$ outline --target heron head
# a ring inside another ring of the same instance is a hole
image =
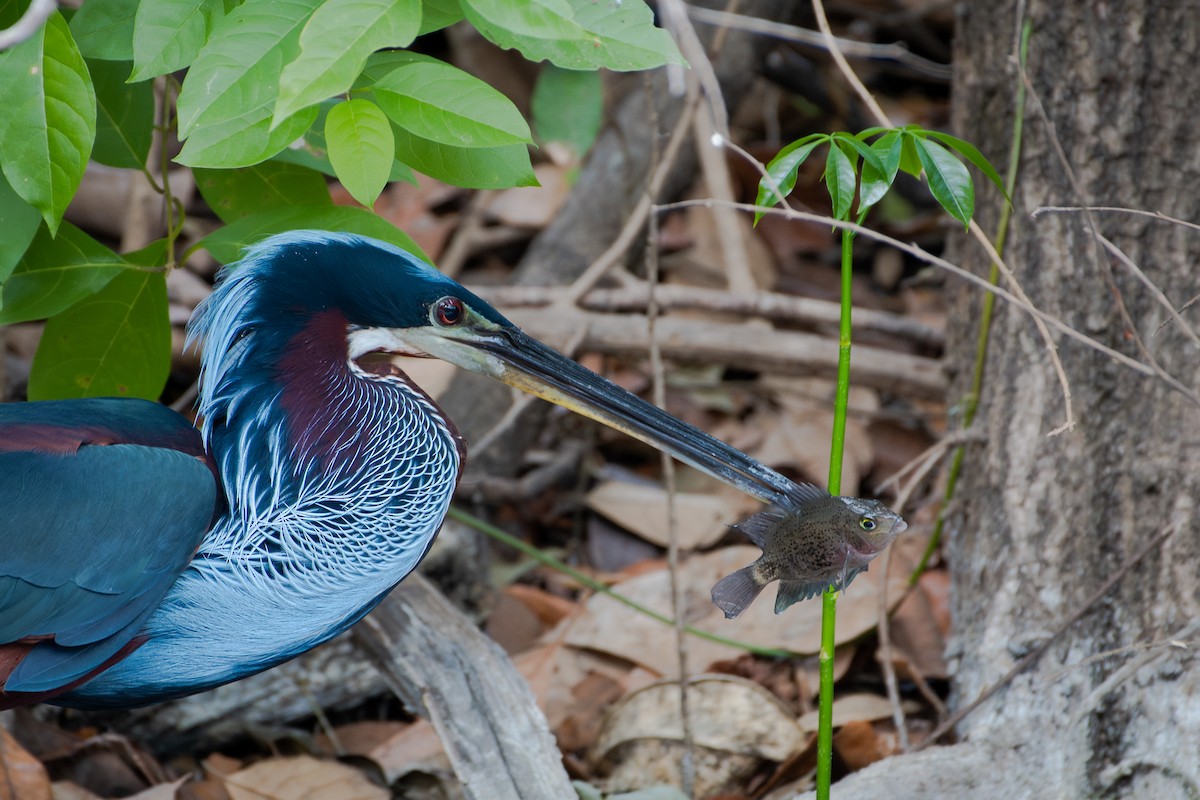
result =
[[[792,483],[736,450],[665,413],[526,335],[486,302],[415,255],[395,246],[362,236],[316,231],[299,231],[273,236],[249,249],[240,263],[227,269],[212,296],[199,308],[190,328],[190,338],[204,338],[202,393],[206,400],[228,394],[232,375],[245,382],[244,368],[271,369],[273,364],[295,359],[298,347],[313,350],[302,358],[334,357],[352,365],[370,354],[439,358],[465,369],[488,376],[621,430],[752,494],[771,501],[790,488]]]

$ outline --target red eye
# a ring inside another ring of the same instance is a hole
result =
[[[459,324],[466,315],[462,301],[456,297],[448,296],[442,298],[436,302],[434,315],[438,324],[449,327]]]

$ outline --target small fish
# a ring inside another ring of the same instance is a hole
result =
[[[819,487],[809,484],[800,484],[788,498],[734,526],[764,551],[756,562],[721,579],[712,589],[712,601],[731,619],[741,614],[769,582],[780,580],[775,609],[776,615],[795,603],[822,593],[829,589],[844,590],[858,573],[867,570],[868,563],[908,527],[905,521],[878,501],[849,497],[835,497]]]

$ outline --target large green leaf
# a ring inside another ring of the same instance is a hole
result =
[[[0,286],[1,288],[38,231],[40,220],[38,211],[19,197],[0,172],[0,233]]]
[[[522,3],[508,0],[460,0],[466,18],[487,38],[503,48],[517,50],[532,61],[548,60],[557,66],[569,69],[588,69],[605,68],[621,71],[649,69],[668,63],[682,63],[682,57],[668,32],[654,26],[652,13],[642,0],[531,0]]]
[[[317,118],[303,136],[292,142],[289,146],[273,156],[272,160],[301,166],[318,171],[331,177],[338,177],[328,157],[328,149],[324,130],[328,112],[338,101],[330,99],[320,104]],[[400,161],[393,158],[388,177],[389,182],[403,181],[416,185],[416,179],[411,169]]]
[[[131,79],[139,81],[176,71],[190,65],[195,59],[224,15],[225,11],[223,0],[146,0],[138,5],[133,31],[133,56],[134,64]]]
[[[418,33],[422,11],[420,0],[326,0],[308,21],[300,35],[298,57],[284,68],[280,82],[278,99],[274,108],[274,119],[281,120],[301,109],[348,90],[372,53],[383,48],[402,48],[410,44]]]
[[[0,150],[3,154],[3,171],[12,187],[21,197],[40,211],[52,234],[57,228],[67,205],[77,189],[91,152],[96,130],[96,99],[86,66],[61,14],[56,11],[31,38],[0,54]]]
[[[538,185],[526,145],[512,145],[488,148],[469,148],[455,147],[419,137],[404,129],[394,126],[397,159],[428,176],[456,185],[469,188],[491,189]]]
[[[949,214],[968,228],[973,213],[974,205],[974,194],[973,183],[968,170],[950,151],[936,142],[914,137],[913,141],[916,151],[927,176],[931,193]]]
[[[128,265],[121,257],[69,223],[63,223],[54,237],[43,224],[9,277],[0,286],[0,325],[46,318],[55,315],[103,287]]]
[[[389,170],[395,158],[394,136],[388,118],[378,106],[366,99],[352,99],[338,104],[328,112],[325,129],[329,159],[339,179],[352,196],[365,206],[372,207],[387,182]]]
[[[48,319],[31,368],[28,390],[29,400],[103,396],[127,396],[157,400],[164,387],[170,370],[171,336],[164,271],[128,269],[115,276],[103,289]]]
[[[826,161],[825,178],[832,205],[832,217],[841,220],[847,219],[856,188],[856,176],[854,167],[849,157],[841,148],[831,143]]]
[[[248,0],[221,19],[190,69],[177,102],[179,133],[187,141],[177,161],[191,166],[232,167],[255,163],[273,155],[303,134],[315,118],[318,110],[309,108],[272,125],[272,114],[278,96],[280,76],[284,65],[298,56],[300,31],[322,0]]]
[[[780,204],[795,186],[799,168],[817,146],[830,140],[830,135],[816,133],[808,135],[785,146],[767,165],[766,170],[770,180],[765,177],[760,181],[755,205],[770,207]],[[762,216],[762,212],[756,212],[754,223],[758,223]]]
[[[95,144],[92,153],[93,160],[106,165],[121,168],[139,169],[145,166],[154,132],[154,90],[150,82],[128,84],[124,81],[130,70],[129,62],[95,60],[87,62],[95,90],[98,115]]]
[[[532,112],[538,138],[543,142],[556,141],[567,143],[581,157],[587,153],[599,132],[603,113],[603,83],[599,72],[568,70],[545,64],[540,73],[532,96]]]
[[[899,170],[902,146],[901,137],[899,131],[890,131],[871,144],[871,148],[877,156],[882,169],[877,168],[872,162],[864,161],[861,174],[859,194],[859,204],[860,212],[871,207],[884,197],[892,185]]]
[[[936,139],[952,149],[957,151],[971,163],[981,170],[987,178],[999,188],[1006,200],[1010,200],[1008,196],[1001,178],[987,158],[972,144],[962,139],[949,134],[937,131],[927,131],[928,137]]]
[[[421,257],[426,258],[417,244],[401,230],[370,211],[351,206],[318,206],[276,209],[245,217],[219,229],[199,242],[196,246],[204,248],[220,263],[229,264],[239,259],[244,248],[272,234],[299,229],[312,229],[356,233],[388,241]]]
[[[268,161],[238,169],[195,169],[194,173],[198,190],[212,209],[223,222],[229,223],[263,211],[293,206],[311,207],[332,204],[327,185],[322,175],[307,167],[275,161]]]
[[[134,57],[132,40],[134,31],[134,16],[140,0],[87,0],[71,18],[70,29],[81,53],[88,58],[108,60],[129,61]],[[147,4],[153,4],[159,0],[148,0]]]
[[[458,0],[422,0],[421,24],[417,35],[424,35],[447,27],[462,19],[464,15]]]
[[[495,147],[532,142],[528,125],[512,101],[483,81],[449,64],[435,61],[414,61],[397,65],[376,81],[372,87],[379,105],[396,124],[417,136],[451,146],[469,148]]]

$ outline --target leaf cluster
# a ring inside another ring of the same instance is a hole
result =
[[[901,171],[918,178],[925,173],[932,195],[953,218],[968,227],[974,210],[975,197],[973,180],[961,158],[974,165],[1004,193],[1003,183],[991,163],[970,143],[946,133],[910,125],[897,128],[872,127],[856,135],[843,132],[810,134],[787,145],[767,164],[765,176],[760,180],[756,205],[769,207],[780,204],[794,188],[800,167],[819,145],[828,144],[824,178],[832,203],[832,217],[848,221],[856,193],[858,197],[857,218],[860,222],[869,210],[885,196]],[[755,217],[756,224],[764,212],[758,212]]]
[[[221,261],[233,261],[243,246],[270,233],[303,227],[361,232],[420,251],[407,236],[366,209],[333,206],[325,176],[336,177],[356,200],[370,208],[390,180],[414,181],[414,171],[471,189],[536,185],[530,158],[531,127],[511,100],[481,80],[442,60],[417,52],[423,37],[456,23],[473,25],[487,40],[549,64],[535,93],[535,120],[543,141],[560,136],[581,153],[595,136],[602,102],[597,69],[640,70],[682,60],[669,35],[657,26],[643,0],[113,0],[87,0],[78,11],[58,10],[34,36],[0,54],[0,269],[0,325],[49,317],[46,337],[34,363],[30,398],[120,394],[157,398],[168,376],[170,335],[163,273],[173,265],[181,211],[149,164],[153,142],[174,131],[183,145],[175,161],[193,168],[200,192],[225,225],[199,243]],[[62,219],[89,162],[138,171],[161,193],[170,212],[168,238],[150,253],[120,255]],[[22,17],[29,0],[0,0],[0,29]]]

